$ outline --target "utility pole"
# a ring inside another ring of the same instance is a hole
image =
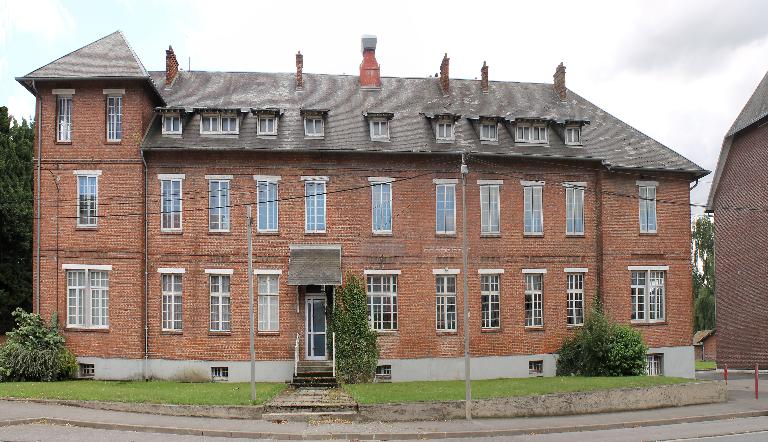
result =
[[[255,364],[254,309],[254,297],[253,274],[253,261],[252,226],[253,222],[252,213],[252,204],[247,205],[247,229],[248,269],[248,283],[249,305],[250,331],[250,373],[251,395],[251,401],[256,401],[255,371]]]
[[[463,309],[464,353],[465,375],[465,412],[467,420],[471,420],[471,385],[470,362],[470,327],[469,323],[470,319],[468,288],[468,253],[467,220],[466,187],[467,176],[469,172],[464,153],[462,153],[461,159],[462,161],[460,170],[462,181],[462,254],[463,268],[462,272],[463,276]]]

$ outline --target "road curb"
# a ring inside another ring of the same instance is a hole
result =
[[[491,430],[477,430],[446,432],[400,432],[363,433],[357,432],[297,433],[279,433],[260,431],[215,430],[211,429],[155,426],[76,420],[72,419],[43,417],[0,421],[0,427],[5,426],[31,424],[41,424],[66,425],[87,428],[119,431],[216,437],[288,440],[328,440],[332,439],[361,440],[401,439],[406,440],[497,437],[538,434],[548,434],[619,429],[667,425],[755,417],[768,416],[768,409],[751,411],[650,420],[630,421],[611,423],[553,427],[527,428],[515,428]]]

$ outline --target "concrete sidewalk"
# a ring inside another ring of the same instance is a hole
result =
[[[388,423],[348,423],[340,422],[318,423],[289,422],[281,424],[258,420],[239,420],[166,416],[108,411],[17,401],[0,401],[0,425],[15,425],[46,420],[50,423],[95,428],[217,437],[292,439],[408,439],[467,438],[580,431],[662,425],[675,423],[698,422],[741,417],[768,416],[768,393],[758,401],[754,399],[753,381],[748,378],[729,381],[729,400],[725,403],[629,412],[534,418],[490,419],[443,421]]]

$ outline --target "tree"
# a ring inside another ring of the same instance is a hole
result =
[[[0,109],[0,335],[12,329],[14,321],[11,314],[18,306],[26,310],[31,310],[32,284],[32,229],[33,207],[33,152],[34,126],[23,119],[20,125],[9,113],[4,105]]]
[[[373,379],[378,361],[379,353],[377,341],[377,333],[371,329],[368,319],[367,306],[367,297],[363,282],[360,278],[352,274],[348,274],[346,278],[346,284],[337,290],[331,323],[331,331],[336,334],[336,353],[337,373],[340,380],[346,383],[354,383],[367,382]]]
[[[710,216],[703,216],[696,219],[692,227],[692,269],[694,312],[694,331],[715,329],[715,294],[714,251],[714,225]]]

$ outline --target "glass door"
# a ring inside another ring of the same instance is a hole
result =
[[[305,343],[306,353],[306,358],[310,360],[327,360],[326,347],[326,297],[308,296],[305,302],[306,328],[306,339]]]

